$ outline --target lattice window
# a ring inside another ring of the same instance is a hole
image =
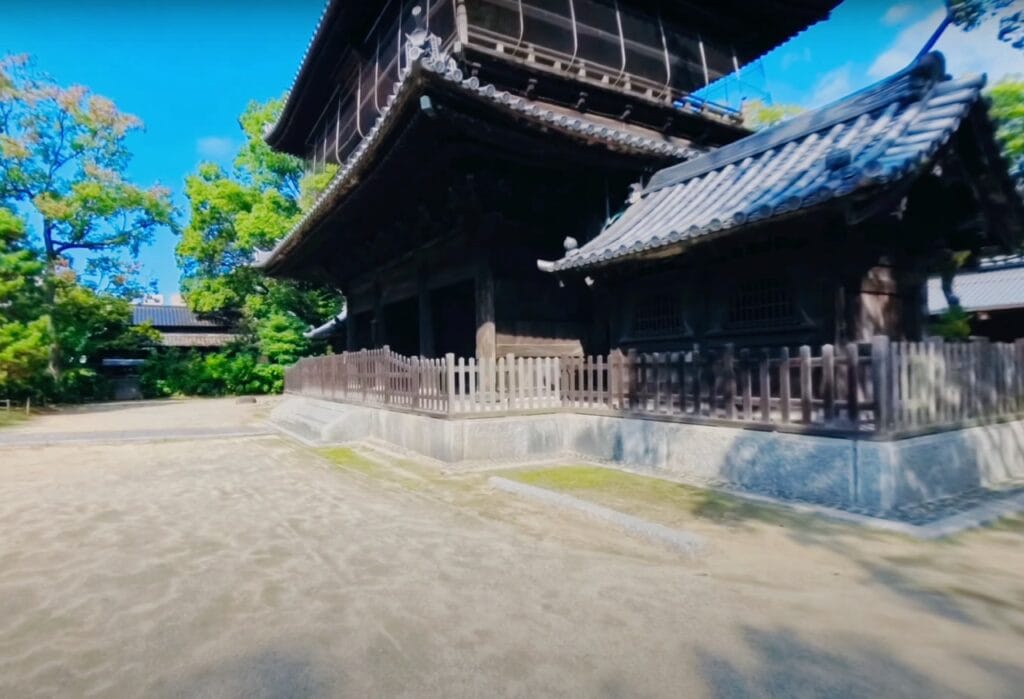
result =
[[[633,334],[638,337],[654,337],[678,334],[682,329],[681,305],[679,299],[667,294],[655,294],[638,298],[634,309],[633,328]]]
[[[757,328],[791,324],[795,317],[795,304],[791,286],[785,279],[774,277],[766,277],[742,282],[733,293],[729,301],[727,325],[734,328]]]

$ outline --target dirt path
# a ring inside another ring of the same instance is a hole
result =
[[[140,444],[67,446],[0,450],[0,696],[289,696],[716,696],[1017,696],[1024,681],[1020,650],[1024,641],[1024,534],[1018,529],[992,529],[949,542],[923,544],[836,527],[806,528],[762,522],[688,522],[712,543],[706,556],[691,561],[591,522],[488,491],[476,479],[446,480],[409,464],[366,461],[340,468],[313,451],[275,437]],[[251,423],[201,403],[151,411],[145,418],[184,428],[200,415],[211,427],[219,414],[229,425]]]

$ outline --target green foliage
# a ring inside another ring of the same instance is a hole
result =
[[[257,325],[258,344],[261,354],[265,356],[273,363],[285,366],[291,365],[307,352],[310,344],[303,334],[307,326],[294,316],[280,313],[273,313],[267,317],[259,319]]]
[[[136,256],[141,246],[150,242],[157,227],[173,225],[169,190],[158,186],[142,188],[123,179],[130,158],[125,139],[143,126],[136,117],[120,112],[113,103],[81,86],[62,87],[32,69],[26,55],[0,57],[0,202],[16,202],[31,209],[42,221],[43,250],[52,262],[74,251],[87,251],[91,257],[122,261],[125,255]]]
[[[187,303],[195,311],[231,321],[247,340],[241,347],[216,354],[228,362],[223,366],[213,357],[167,359],[177,366],[187,366],[205,378],[197,383],[168,378],[157,391],[215,393],[229,391],[225,386],[251,386],[247,391],[279,390],[283,367],[319,348],[302,335],[309,326],[318,324],[340,311],[338,293],[308,284],[270,279],[249,265],[256,251],[269,249],[292,229],[305,210],[329,182],[334,170],[304,176],[301,160],[272,151],[261,138],[266,124],[273,122],[281,107],[280,99],[261,104],[251,102],[239,120],[245,140],[236,157],[231,173],[212,163],[203,163],[186,180],[185,192],[189,200],[191,216],[176,249]],[[256,356],[266,358],[270,365],[253,363]],[[276,367],[272,376],[266,366]]]
[[[337,166],[332,163],[327,163],[324,169],[318,172],[311,172],[304,175],[300,181],[300,196],[298,201],[300,208],[304,213],[312,208],[320,194],[326,189],[337,172]]]
[[[38,393],[46,381],[45,371],[50,359],[50,318],[43,313],[42,273],[45,266],[38,252],[29,247],[22,221],[7,209],[0,208],[0,397],[20,398]]]
[[[22,222],[8,210],[0,208],[0,396],[20,399],[27,397],[74,402],[104,398],[110,392],[99,370],[103,355],[143,350],[154,343],[159,336],[151,327],[132,327],[130,304],[122,299],[81,285],[70,268],[59,264],[49,274],[41,253],[29,245]],[[56,376],[48,372],[55,346],[61,347],[66,361],[66,369]]]
[[[802,112],[803,108],[793,105],[775,105],[767,104],[761,100],[754,99],[743,102],[743,113],[744,125],[756,131],[770,127]]]
[[[1010,44],[1016,49],[1024,49],[1024,12],[1015,0],[945,0],[952,23],[967,31],[977,28],[981,23],[990,18],[999,18],[999,27],[998,36],[999,40]]]
[[[959,306],[949,306],[930,326],[930,334],[939,336],[947,340],[964,340],[971,336],[971,315]]]
[[[158,186],[142,188],[124,179],[130,156],[125,139],[143,126],[136,117],[120,112],[113,103],[81,86],[62,87],[32,68],[26,56],[0,57],[0,204],[15,206],[32,220],[40,220],[38,249],[31,245],[24,226],[10,210],[0,208],[0,394],[69,401],[103,398],[109,391],[99,370],[102,354],[140,349],[154,339],[153,330],[132,328],[127,299],[139,293],[137,256],[141,246],[150,242],[157,228],[174,224],[169,190]],[[84,262],[75,272],[70,261],[72,253],[84,254]]]
[[[141,371],[140,382],[144,395],[151,397],[165,397],[179,395],[191,395],[214,396],[222,395],[279,393],[283,388],[284,368],[280,365],[261,363],[255,355],[243,348],[236,347],[223,351],[204,355],[194,350],[182,351],[175,349],[154,353],[146,362]]]
[[[997,126],[997,137],[1004,155],[1011,167],[1011,171],[1019,185],[1024,181],[1024,79],[1017,77],[1005,79],[994,85],[988,92],[990,103],[990,113]]]

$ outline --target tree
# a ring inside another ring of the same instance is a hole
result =
[[[0,60],[0,186],[0,199],[32,207],[40,217],[43,246],[48,260],[54,261],[76,251],[87,251],[98,258],[138,253],[140,246],[151,241],[156,228],[173,224],[169,190],[158,186],[143,189],[123,179],[130,157],[126,144],[127,135],[142,128],[139,118],[120,112],[110,100],[91,93],[83,86],[62,87],[31,70],[26,56],[8,56]]]
[[[758,99],[744,101],[742,110],[743,114],[744,125],[756,131],[767,128],[798,114],[804,110],[800,107],[795,105],[773,105]]]
[[[186,181],[185,191],[190,203],[190,218],[177,247],[177,257],[183,272],[183,288],[190,309],[234,322],[254,337],[254,346],[274,363],[289,364],[311,348],[301,331],[339,312],[340,297],[336,292],[306,284],[270,279],[249,265],[257,249],[268,249],[288,233],[334,173],[333,168],[314,175],[303,175],[303,165],[300,159],[273,151],[261,138],[266,125],[273,122],[282,107],[281,99],[262,103],[251,102],[238,120],[245,139],[229,173],[216,164],[204,163]]]
[[[1010,44],[1016,49],[1024,49],[1024,11],[1020,10],[1018,0],[946,0],[950,21],[965,31],[969,31],[976,28],[988,18],[999,17],[1000,25],[998,35],[999,40]]]
[[[129,259],[136,257],[141,246],[151,241],[157,227],[174,225],[169,191],[159,186],[143,188],[128,182],[124,176],[130,157],[126,144],[127,136],[143,126],[136,117],[120,112],[110,100],[92,93],[83,86],[62,87],[32,69],[26,55],[0,57],[0,203],[13,204],[39,222],[42,250],[47,263],[42,284],[49,310],[50,372],[58,382],[63,366],[62,340],[75,330],[79,319],[56,312],[61,293],[82,303],[86,297],[69,287],[66,278],[71,268],[71,254],[80,253],[87,258],[83,271],[101,279],[90,281],[74,273],[72,285],[91,287],[93,292],[119,290],[122,296],[135,293]],[[72,358],[78,350],[69,346]],[[61,328],[62,321],[73,325]]]
[[[97,292],[78,283],[71,267],[62,266],[48,273],[44,255],[29,244],[23,222],[8,209],[0,208],[0,396],[19,398],[28,397],[77,401],[107,397],[105,383],[99,371],[101,360],[107,353],[144,350],[159,337],[152,327],[132,326],[130,305],[126,300]],[[46,372],[54,344],[60,344],[69,360],[58,378]]]
[[[29,246],[23,222],[8,209],[0,207],[0,396],[19,398],[37,393],[41,390],[40,382],[45,380],[45,371],[50,355],[50,319],[42,313],[42,273],[45,265],[40,255]]]
[[[1016,181],[1020,190],[1024,183],[1024,77],[1011,77],[996,83],[988,92],[990,103],[990,113],[997,126],[997,137],[1004,156],[1010,165],[1010,170]]]

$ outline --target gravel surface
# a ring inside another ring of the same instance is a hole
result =
[[[798,527],[759,521],[710,522],[693,516],[680,524],[708,541],[707,551],[693,559],[629,536],[609,525],[491,490],[482,475],[444,477],[425,466],[372,453],[349,468],[279,436],[0,449],[0,696],[205,697],[435,696],[848,697],[1018,696],[1024,677],[1020,651],[1024,637],[1024,523],[1017,520],[941,542],[919,542],[822,521]],[[123,408],[113,429],[191,429],[255,425],[264,406],[199,400]],[[103,430],[99,412],[30,423],[39,434]]]

